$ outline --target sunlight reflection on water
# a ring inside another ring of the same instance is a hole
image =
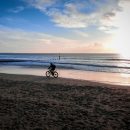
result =
[[[88,71],[74,70],[58,69],[59,77],[68,78],[78,79],[85,80],[96,81],[106,83],[114,84],[125,85],[129,86],[130,84],[130,74],[114,73],[98,72]],[[38,68],[29,68],[13,66],[0,66],[0,73],[18,74],[35,75],[41,76],[45,76],[46,69]]]

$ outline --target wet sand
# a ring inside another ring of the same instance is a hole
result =
[[[81,70],[65,69],[58,69],[57,72],[59,73],[59,77],[64,78],[70,78],[75,79],[86,80],[98,82],[112,84],[129,86],[130,84],[130,74],[120,73],[113,73],[101,72],[85,71]],[[14,74],[31,75],[41,76],[45,76],[45,72],[47,71],[47,67],[46,69],[42,67],[41,68],[33,67],[28,67],[12,66],[0,66],[0,73]]]
[[[0,77],[0,129],[3,130],[129,130],[130,128],[130,86],[116,85],[112,85],[108,84],[89,81],[79,80],[60,78],[57,79],[38,76],[23,75],[3,74],[1,72]]]

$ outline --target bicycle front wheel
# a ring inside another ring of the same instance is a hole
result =
[[[56,78],[58,77],[58,74],[55,70],[54,72],[54,76],[53,74],[54,78]]]

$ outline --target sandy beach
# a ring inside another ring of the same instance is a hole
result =
[[[56,79],[52,78],[48,78],[40,76],[21,75],[7,74],[2,74],[1,72],[0,77],[0,129],[3,130],[129,130],[130,128],[130,86],[116,85],[112,85],[108,84],[89,81],[69,79],[65,78],[60,78]]]

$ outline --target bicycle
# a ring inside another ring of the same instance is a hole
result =
[[[47,70],[49,71],[46,71],[46,77],[51,77],[51,76],[55,78],[58,78],[58,72],[56,71],[51,72],[51,70]]]

